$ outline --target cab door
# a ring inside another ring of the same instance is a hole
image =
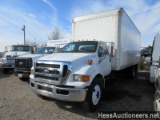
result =
[[[109,75],[111,71],[111,58],[110,58],[106,43],[104,42],[100,42],[98,50],[98,57],[99,61],[98,62],[100,66],[101,72],[102,72],[104,76]]]

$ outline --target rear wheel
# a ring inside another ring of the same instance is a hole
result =
[[[9,68],[3,68],[2,71],[4,74],[8,74],[9,72]]]
[[[101,87],[102,89],[100,82],[101,81],[97,78],[95,78],[92,83],[90,87],[89,88],[86,99],[85,103],[87,104],[87,108],[92,112],[95,112],[93,111],[97,110],[98,107],[100,103],[101,95]]]
[[[135,66],[131,66],[129,69],[128,67],[129,71],[128,69],[129,74],[128,72],[129,78],[135,78],[137,74],[137,65],[133,65]]]

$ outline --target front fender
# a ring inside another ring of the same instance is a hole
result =
[[[102,75],[99,69],[98,70],[99,67],[95,65],[90,65],[92,66],[89,65],[87,66],[80,67],[82,68],[80,69],[73,74],[87,75],[90,75],[90,80],[84,84],[87,86],[90,86],[91,83],[95,77],[99,74],[101,74]]]

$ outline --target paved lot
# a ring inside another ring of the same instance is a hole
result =
[[[51,120],[58,119],[62,120],[65,119],[69,120],[96,119],[97,117],[97,112],[91,113],[87,111],[82,107],[80,103],[65,102],[51,99],[47,98],[43,98],[43,99],[34,94],[31,90],[29,86],[28,81],[23,81],[19,80],[16,76],[10,73],[10,74],[5,75],[0,72],[0,120],[22,120],[20,119],[29,120],[33,120],[31,119],[38,120]],[[153,109],[152,106],[154,91],[154,86],[147,81],[143,80],[119,78],[115,82],[112,86],[108,87],[103,93],[102,100],[100,107],[98,110],[111,111],[150,111]]]

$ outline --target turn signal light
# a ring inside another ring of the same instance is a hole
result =
[[[88,82],[90,78],[90,76],[88,75],[82,75],[82,78],[81,78],[83,82]]]
[[[31,75],[33,73],[31,69],[30,72]]]
[[[92,65],[92,60],[88,60],[88,65]]]

